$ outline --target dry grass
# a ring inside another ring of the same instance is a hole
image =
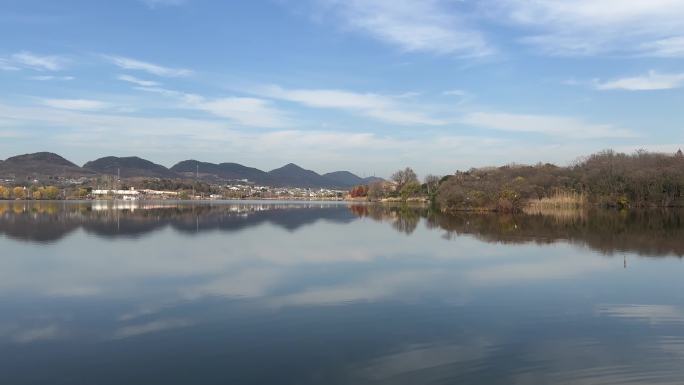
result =
[[[534,210],[565,209],[576,209],[586,207],[588,201],[586,195],[574,192],[561,191],[557,191],[553,196],[544,198],[537,200],[533,200],[529,201],[528,208]]]
[[[547,216],[552,217],[561,222],[570,222],[584,218],[585,212],[584,208],[588,205],[587,197],[583,194],[573,192],[561,191],[557,191],[553,196],[528,202],[528,206],[523,210],[526,214]]]

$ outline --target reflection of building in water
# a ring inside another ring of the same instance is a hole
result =
[[[138,190],[132,187],[128,190],[110,190],[106,189],[104,190],[97,189],[92,191],[92,195],[97,199],[104,198],[113,198],[127,200],[150,199],[174,199],[178,197],[178,192],[170,191],[162,191],[146,189]]]

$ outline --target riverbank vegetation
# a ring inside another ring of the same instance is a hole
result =
[[[28,187],[18,186],[13,187],[0,185],[0,200],[18,199],[21,200],[27,199],[36,200],[54,200],[63,198],[64,190],[61,189],[54,186],[32,186]]]
[[[532,166],[514,164],[495,168],[481,168],[457,173],[443,180],[435,197],[435,201],[444,212],[468,210],[512,212],[526,208],[549,209],[563,209],[596,206],[621,208],[676,207],[684,206],[684,156],[681,151],[674,154],[651,153],[644,151],[627,154],[607,150],[586,157],[567,167],[561,167],[550,164],[539,164]]]
[[[353,187],[349,192],[349,196],[355,200],[380,201],[398,201],[402,202],[411,201],[428,201],[435,197],[440,180],[440,176],[430,175],[425,176],[423,183],[420,182],[416,173],[409,167],[394,172],[389,181],[386,180],[376,181],[367,185],[361,185]]]

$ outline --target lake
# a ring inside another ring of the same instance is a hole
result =
[[[423,208],[316,202],[217,202],[192,205],[169,202],[0,202],[0,384],[593,384],[684,384],[684,214],[674,211],[611,212],[607,211],[531,213],[523,215],[467,214],[448,216]]]

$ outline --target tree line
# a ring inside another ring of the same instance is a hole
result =
[[[371,183],[367,185],[360,185],[353,187],[350,191],[351,198],[364,198],[372,201],[384,199],[395,199],[405,201],[414,198],[420,198],[429,199],[435,195],[441,177],[433,175],[426,175],[422,184],[414,170],[410,167],[406,167],[393,173],[389,182],[385,181],[379,181]]]
[[[70,188],[59,188],[55,186],[39,186],[33,185],[28,187],[22,186],[15,186],[13,187],[0,185],[0,200],[48,200],[71,199],[75,198],[80,199],[87,197],[90,193],[91,189],[82,187]]]
[[[434,201],[445,211],[474,210],[517,211],[534,202],[544,202],[553,206],[573,200],[578,206],[589,205],[623,208],[684,206],[684,154],[680,151],[675,154],[652,153],[640,150],[632,154],[617,153],[611,150],[606,150],[581,159],[566,168],[550,164],[524,165],[511,164],[501,167],[479,168],[457,173],[441,181]]]

